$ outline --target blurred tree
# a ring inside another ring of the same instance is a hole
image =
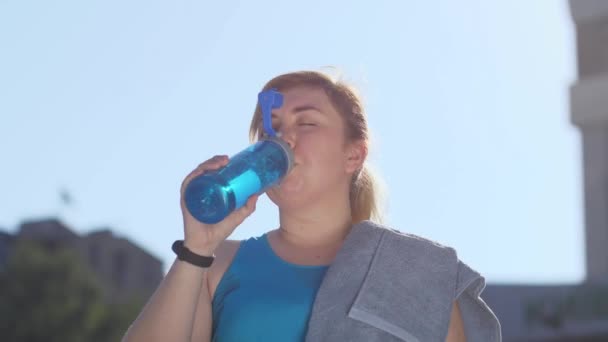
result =
[[[143,301],[135,299],[127,304],[105,304],[102,290],[97,284],[95,276],[83,265],[79,256],[74,251],[63,248],[50,248],[34,242],[18,242],[4,270],[0,275],[0,340],[10,342],[62,341],[66,342],[77,341],[118,341],[141,308]]]

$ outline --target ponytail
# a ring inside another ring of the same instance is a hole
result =
[[[381,197],[378,180],[370,170],[368,166],[364,165],[357,177],[354,177],[351,187],[350,198],[352,217],[353,224],[366,220],[371,220],[378,223],[382,223],[384,219],[380,205]]]

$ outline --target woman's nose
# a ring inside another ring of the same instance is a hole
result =
[[[283,128],[278,132],[280,137],[286,142],[291,149],[294,149],[296,140],[295,135],[295,130],[286,128]]]

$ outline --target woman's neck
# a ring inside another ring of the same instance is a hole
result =
[[[332,206],[321,203],[317,203],[315,207],[308,210],[299,210],[296,212],[289,212],[281,211],[280,216],[280,226],[277,232],[278,237],[286,244],[297,248],[330,248],[341,244],[351,229],[352,221],[350,204],[348,200],[345,201],[334,201]],[[335,203],[343,203],[337,207]]]

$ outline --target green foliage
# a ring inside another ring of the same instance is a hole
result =
[[[34,243],[21,242],[16,245],[4,271],[0,275],[0,340],[8,342],[17,341],[21,342],[56,341],[70,342],[93,341],[118,341],[141,308],[142,300],[136,300],[130,303],[109,305],[105,303],[102,290],[97,283],[95,276],[81,263],[79,255],[70,250],[61,248],[53,251]]]

